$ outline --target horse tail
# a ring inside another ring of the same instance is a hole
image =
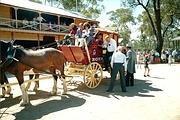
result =
[[[65,62],[62,66],[63,67],[61,73],[61,74],[64,80],[65,78],[64,70],[65,66]]]
[[[54,53],[54,57],[53,55],[51,59],[55,62],[53,62],[55,67],[57,68],[55,69],[58,69],[61,73],[62,76],[64,76],[64,69],[66,60],[63,53],[62,52],[58,50],[58,51],[55,55]]]

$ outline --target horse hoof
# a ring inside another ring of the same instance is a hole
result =
[[[26,102],[22,102],[21,101],[20,106],[26,106],[31,104],[27,102]]]
[[[4,95],[0,95],[0,98],[4,98],[6,96]]]

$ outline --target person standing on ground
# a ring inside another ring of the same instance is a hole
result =
[[[139,49],[137,52],[137,68],[140,68],[141,70],[141,53]]]
[[[172,54],[173,60],[173,64],[176,60],[177,50],[175,50],[177,49],[173,50]]]
[[[171,67],[172,62],[173,62],[172,58],[172,54],[170,49],[168,52],[168,63]]]
[[[130,45],[128,45],[127,48],[127,67],[126,82],[126,87],[127,85],[128,87],[130,82],[130,86],[134,86],[134,73],[136,72],[135,68],[136,58],[136,54],[134,50],[133,51]]]
[[[119,71],[120,77],[120,81],[122,92],[126,92],[126,84],[125,79],[126,63],[126,56],[122,53],[122,49],[124,49],[120,46],[119,46],[117,51],[113,53],[111,61],[112,72],[110,84],[108,90],[107,88],[107,92],[113,92],[114,84],[116,77]]]
[[[145,67],[144,65],[145,70],[144,73],[144,77],[151,76],[149,74],[150,70],[149,66],[150,58],[150,54],[148,53],[147,52],[144,56],[144,63]]]

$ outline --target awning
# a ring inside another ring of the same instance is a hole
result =
[[[58,15],[67,16],[68,18],[68,16],[73,18],[77,18],[93,21],[97,21],[92,19],[86,17],[86,16],[76,14],[68,10],[63,9],[59,8],[55,8],[55,7],[48,6],[33,2],[26,0],[0,0],[0,4],[8,5],[10,6],[17,7],[22,9],[26,9],[28,10],[40,12],[53,14]]]

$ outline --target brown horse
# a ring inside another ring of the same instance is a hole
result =
[[[2,41],[0,41],[1,49],[1,51],[2,63],[6,63],[5,64],[0,66],[3,70],[11,73],[14,74],[17,79],[21,89],[22,93],[22,101],[21,105],[25,105],[29,103],[29,100],[28,95],[25,89],[25,87],[23,75],[24,71],[29,70],[33,68],[33,70],[35,73],[40,72],[47,70],[53,75],[54,79],[54,84],[53,89],[51,93],[54,94],[58,93],[57,92],[57,80],[58,76],[56,74],[56,70],[59,70],[61,74],[62,77],[63,75],[63,84],[64,92],[68,91],[67,90],[64,79],[64,65],[66,61],[64,56],[62,52],[56,49],[52,48],[47,48],[35,51],[29,50],[25,50],[25,49],[20,47],[16,47],[9,43]]]

